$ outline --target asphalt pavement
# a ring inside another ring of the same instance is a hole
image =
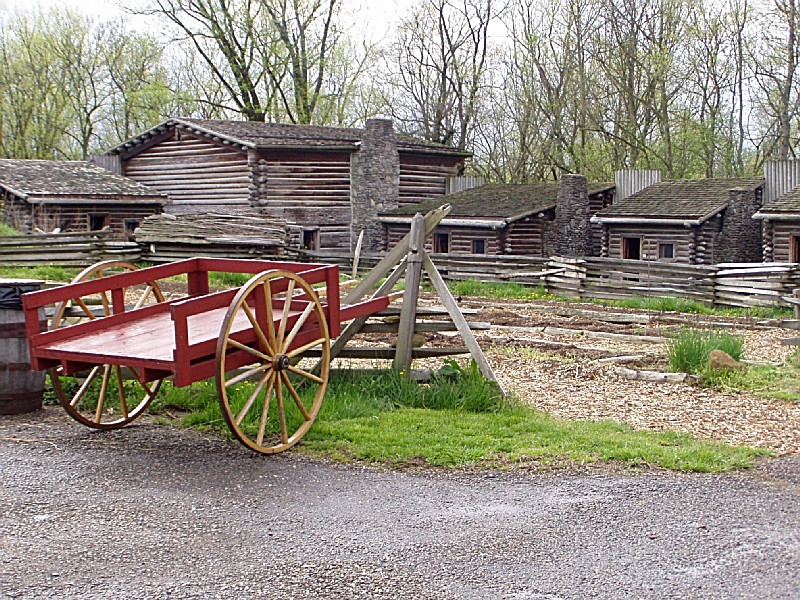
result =
[[[800,598],[800,456],[763,461],[754,470],[722,475],[675,474],[663,471],[628,472],[618,468],[587,469],[576,472],[402,472],[359,466],[328,465],[290,453],[275,457],[256,456],[235,443],[206,434],[147,422],[114,432],[93,432],[69,420],[57,407],[19,417],[0,417],[0,598],[143,598],[449,598],[457,599],[666,598]]]

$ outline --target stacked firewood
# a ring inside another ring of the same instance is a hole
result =
[[[147,217],[134,232],[134,238],[143,248],[143,259],[152,262],[166,262],[196,256],[215,256],[235,258],[260,258],[280,255],[287,242],[286,222],[279,218],[267,215],[231,215],[215,213],[180,215],[163,214]]]

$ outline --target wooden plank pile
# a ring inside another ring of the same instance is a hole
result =
[[[200,214],[174,215],[165,214],[148,217],[134,233],[134,238],[142,247],[142,259],[154,263],[163,263],[198,256],[227,258],[266,259],[281,255],[287,239],[286,224],[281,218],[265,215],[235,215],[204,213]]]
[[[39,266],[43,264],[78,267],[91,265],[104,260],[118,260],[134,262],[140,259],[141,252],[137,243],[111,238],[109,231],[86,232],[8,236],[0,236],[0,266]]]

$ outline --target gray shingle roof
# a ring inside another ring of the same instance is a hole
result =
[[[779,198],[763,206],[759,212],[760,215],[773,214],[787,214],[796,213],[799,220],[800,218],[800,187],[793,188],[793,190]]]
[[[737,189],[745,189],[754,190],[764,185],[764,180],[760,178],[721,178],[717,179],[672,180],[656,183],[624,199],[615,201],[613,205],[598,212],[597,218],[622,217],[652,219],[701,219],[709,217],[726,207],[730,190]]]
[[[133,180],[110,172],[83,161],[63,161],[0,159],[0,186],[15,195],[27,200],[34,200],[38,197],[66,196],[73,197],[89,197],[93,200],[101,199],[112,199],[119,196],[132,197],[143,203],[162,203],[167,200],[164,195]]]
[[[178,125],[188,126],[250,148],[278,148],[282,147],[327,148],[353,149],[361,140],[364,129],[251,121],[197,119],[180,117],[170,119],[111,150],[110,153],[119,152],[148,140],[149,134],[157,130]],[[466,156],[471,154],[448,146],[422,140],[398,132],[397,137],[399,150],[424,150]]]
[[[559,185],[556,181],[531,184],[489,184],[421,203],[401,207],[383,214],[390,216],[411,216],[418,212],[424,213],[445,203],[449,204],[453,207],[447,218],[477,218],[507,220],[539,212],[555,207]],[[615,184],[607,183],[588,183],[588,194],[592,195],[613,188]]]

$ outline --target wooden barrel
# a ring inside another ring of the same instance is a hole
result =
[[[24,317],[20,297],[22,293],[38,290],[42,282],[27,280],[0,280],[0,415],[18,414],[37,410],[41,408],[45,381],[45,373],[31,370],[28,346],[26,338]],[[40,326],[42,330],[47,326],[40,312]]]

